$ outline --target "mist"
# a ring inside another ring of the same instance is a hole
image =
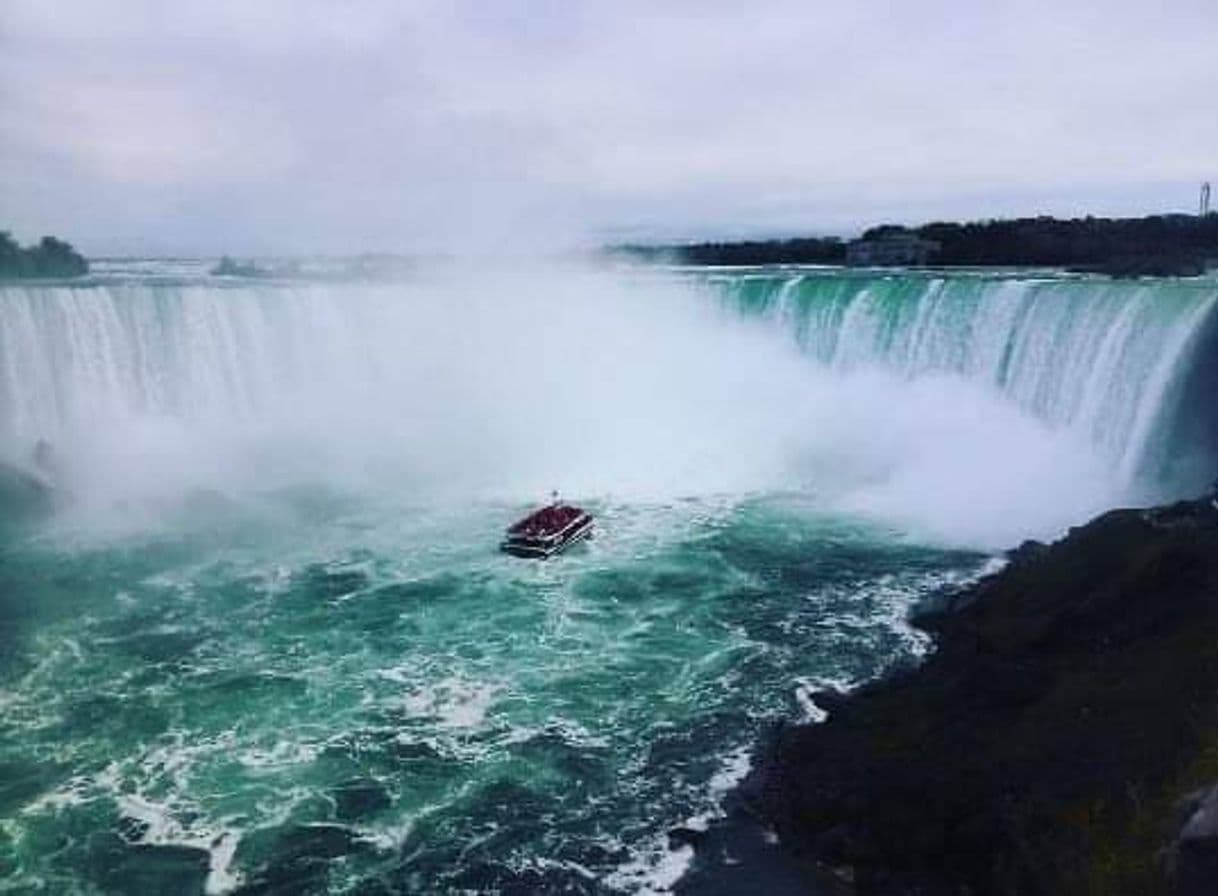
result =
[[[66,289],[38,299],[55,307],[23,332],[8,330],[8,352],[31,363],[8,440],[14,453],[40,436],[54,438],[78,502],[93,509],[162,504],[208,489],[238,499],[304,483],[424,504],[486,501],[534,504],[556,489],[572,499],[640,503],[792,492],[805,495],[815,512],[848,511],[919,538],[996,547],[1031,535],[1046,536],[1118,499],[1124,486],[1095,448],[1065,430],[1052,429],[985,388],[952,376],[904,378],[878,370],[834,371],[801,354],[772,321],[743,319],[716,302],[705,285],[652,274],[565,267],[440,268],[409,282],[265,284],[244,286],[98,287],[94,296]],[[86,329],[62,331],[53,322],[85,314],[94,322]]]

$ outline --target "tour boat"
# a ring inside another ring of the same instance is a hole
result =
[[[504,539],[500,546],[502,550],[517,557],[534,558],[547,558],[590,536],[593,525],[593,517],[581,508],[560,502],[556,499],[553,503],[535,511],[507,528]]]

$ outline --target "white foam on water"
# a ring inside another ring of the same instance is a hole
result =
[[[408,818],[397,824],[384,825],[374,828],[360,828],[361,837],[382,851],[390,851],[400,849],[417,826],[416,819],[426,814],[427,809],[416,813],[414,817]]]
[[[253,746],[234,751],[234,758],[244,766],[252,771],[259,773],[273,773],[290,766],[297,766],[311,763],[316,759],[320,749],[317,745],[304,741],[284,738],[277,740],[269,747]]]
[[[211,896],[218,896],[236,889],[243,881],[243,876],[232,868],[240,837],[236,830],[225,830],[212,840],[209,849],[211,856],[208,876],[205,883],[205,892]]]
[[[505,687],[499,683],[471,682],[456,676],[450,676],[431,683],[398,698],[397,703],[411,714],[421,717],[434,719],[441,729],[462,729],[475,728],[482,725],[496,697]],[[381,675],[415,685],[416,674],[403,679],[404,670],[399,669],[382,670]]]
[[[740,783],[752,769],[752,747],[739,747],[725,758],[709,783],[710,796],[717,803]]]
[[[826,692],[844,694],[855,688],[857,683],[843,677],[823,676],[795,678],[794,698],[802,713],[801,722],[812,724],[819,724],[827,720],[829,713],[815,702],[815,695]]]
[[[631,859],[614,870],[604,881],[609,886],[637,896],[659,896],[671,892],[672,888],[689,869],[695,857],[693,846],[685,844],[670,848],[667,833],[654,840],[635,849]],[[752,746],[740,746],[726,755],[708,782],[705,795],[709,805],[705,810],[687,818],[677,826],[695,830],[706,830],[713,821],[724,816],[722,801],[748,774],[752,767]]]
[[[87,776],[75,775],[59,786],[45,793],[20,808],[21,814],[51,814],[85,804],[94,798],[91,793],[92,779]]]
[[[241,830],[223,822],[209,821],[194,803],[184,798],[185,777],[197,752],[167,747],[152,750],[135,763],[114,761],[94,775],[75,775],[53,790],[22,807],[22,815],[56,814],[91,803],[100,798],[112,800],[123,816],[143,825],[139,832],[124,832],[122,836],[132,842],[154,845],[193,847],[209,853],[209,868],[205,883],[206,892],[215,896],[231,891],[242,883],[242,876],[232,868]],[[172,779],[166,797],[150,797],[145,791],[166,774]],[[141,778],[132,781],[129,774],[133,768],[140,772]]]
[[[858,617],[855,622],[860,629],[869,629],[879,623],[900,634],[908,651],[914,655],[923,655],[932,646],[929,635],[909,624],[909,610],[918,598],[943,587],[959,587],[1000,569],[1006,560],[992,557],[984,560],[973,569],[946,573],[931,573],[913,577],[884,576],[867,586],[867,596],[879,604],[880,612]],[[640,896],[659,896],[671,892],[672,888],[689,869],[695,857],[694,847],[683,844],[672,850],[665,835],[637,851],[630,861],[616,869],[606,880],[609,885]],[[743,781],[752,769],[753,747],[746,744],[725,756],[707,786],[709,808],[686,819],[679,826],[693,830],[705,830],[717,819],[724,817],[723,799]],[[829,715],[813,699],[815,693],[828,690],[846,693],[858,687],[861,681],[831,675],[802,677],[795,680],[794,697],[803,714],[802,721],[815,724],[825,721]],[[849,619],[839,615],[831,620],[834,625],[849,624]]]
[[[661,896],[672,891],[673,887],[689,869],[694,859],[694,848],[688,845],[681,845],[675,849],[669,849],[666,843],[660,843],[648,851],[641,851],[633,860],[615,870],[603,880],[609,887],[639,896]]]

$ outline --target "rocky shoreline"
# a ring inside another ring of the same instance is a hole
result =
[[[1013,552],[1006,568],[956,593],[939,595],[920,610],[915,623],[934,634],[938,649],[924,663],[844,695],[821,695],[830,717],[822,724],[781,727],[761,745],[754,772],[733,797],[726,821],[695,839],[695,866],[677,888],[679,893],[962,894],[1197,894],[1218,892],[1218,686],[1218,510],[1206,500],[1144,510],[1115,510],[1071,531],[1052,546],[1029,542]]]

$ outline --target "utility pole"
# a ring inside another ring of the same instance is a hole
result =
[[[1199,217],[1205,217],[1210,213],[1211,190],[1211,185],[1208,181],[1201,184],[1199,207]]]

